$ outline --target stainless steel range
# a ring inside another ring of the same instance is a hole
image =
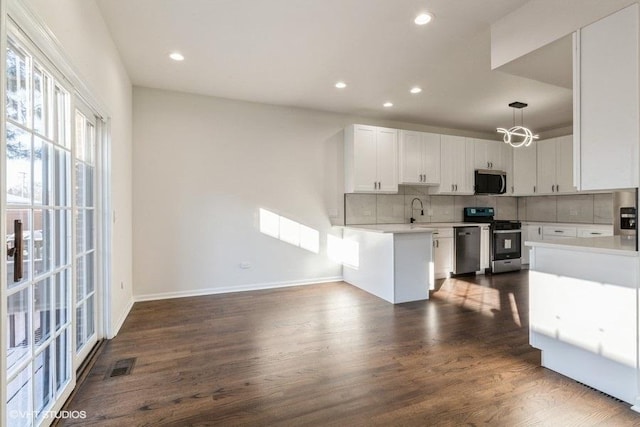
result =
[[[486,223],[490,224],[490,267],[492,273],[498,273],[521,270],[521,224],[519,221],[501,220],[494,220],[495,209],[490,207],[466,207],[464,210],[464,222],[481,223]]]

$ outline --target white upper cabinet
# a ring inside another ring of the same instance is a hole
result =
[[[558,137],[556,143],[556,193],[575,193],[577,190],[573,182],[573,135],[568,135],[566,136]]]
[[[536,183],[537,173],[537,142],[533,142],[529,147],[520,147],[512,149],[513,157],[513,168],[512,179],[513,195],[517,196],[530,195],[535,194],[537,182]]]
[[[576,168],[574,178],[580,190],[606,190],[638,187],[639,163],[639,75],[638,4],[634,4],[577,31],[574,41],[574,124]]]
[[[474,143],[474,169],[492,169],[505,171],[507,164],[503,149],[506,144],[497,141],[477,139],[473,139]]]
[[[537,142],[537,183],[535,191],[536,194],[553,194],[572,193],[576,191],[573,185],[573,178],[572,135],[565,136]]]
[[[438,185],[440,182],[440,135],[429,133],[401,130],[399,133],[399,156],[400,160],[399,171],[399,180],[401,184]]]
[[[507,144],[503,142],[500,143],[501,151],[501,158],[503,169],[507,175],[507,191],[505,195],[512,196],[515,194],[514,177],[513,156],[513,152],[514,148]]]
[[[374,193],[378,192],[393,193],[398,191],[398,154],[397,130],[393,129],[363,125],[352,125],[345,129],[345,193],[361,192]]]
[[[430,194],[473,194],[474,166],[474,143],[473,139],[456,136],[446,135],[441,135],[441,168],[440,185],[430,190]]]

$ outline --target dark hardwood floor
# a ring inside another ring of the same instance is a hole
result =
[[[392,305],[343,282],[281,289],[137,303],[118,336],[110,341],[67,409],[87,411],[87,419],[74,421],[82,425],[111,425],[115,426],[204,425],[294,426],[307,425],[366,426],[373,425],[396,426],[639,426],[640,418],[629,406],[539,366],[540,353],[528,345],[528,291],[527,272],[445,280],[429,301]],[[133,357],[138,359],[130,375],[106,379],[105,375],[116,360]]]

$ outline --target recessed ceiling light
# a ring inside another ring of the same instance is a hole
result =
[[[410,93],[415,94],[421,93],[422,91],[423,90],[419,87],[414,87],[410,89]]]
[[[422,13],[417,16],[414,21],[416,25],[424,25],[428,23],[433,19],[433,15],[430,13]]]
[[[386,102],[383,104],[383,108],[384,107],[388,108],[393,106],[393,103],[391,102]]]
[[[177,52],[174,52],[169,55],[169,56],[172,60],[177,61],[182,61],[184,60],[184,56],[181,54]]]
[[[339,89],[343,89],[347,87],[347,84],[344,82],[340,81],[335,84],[335,87]]]

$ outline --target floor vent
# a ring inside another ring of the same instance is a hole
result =
[[[129,358],[116,361],[108,372],[107,374],[107,378],[125,376],[130,374],[135,364],[137,358]]]
[[[620,403],[627,403],[622,400],[597,389],[590,386],[586,384],[585,384],[578,381],[575,382],[585,387],[597,392],[602,395],[607,397]]]

